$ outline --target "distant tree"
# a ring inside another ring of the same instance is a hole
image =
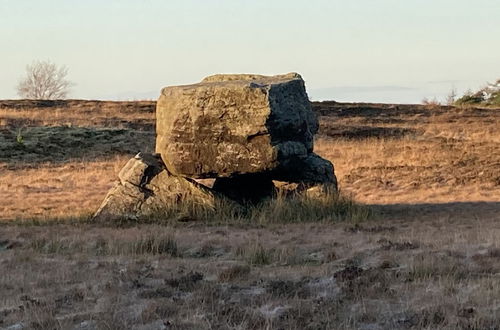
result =
[[[59,67],[55,64],[49,61],[36,61],[31,64],[26,66],[26,76],[20,80],[17,86],[17,92],[20,97],[31,99],[45,99],[49,100],[66,98],[69,93],[70,87],[74,84],[66,79],[69,70],[64,66]]]
[[[455,87],[453,87],[447,96],[446,100],[446,104],[449,105],[453,105],[455,103],[457,96],[457,92]]]

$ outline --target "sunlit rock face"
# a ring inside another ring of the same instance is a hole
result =
[[[194,178],[230,177],[235,175],[275,171],[279,171],[283,163],[292,158],[306,157],[313,151],[313,135],[318,131],[318,121],[311,108],[301,76],[295,73],[275,76],[247,75],[216,75],[205,78],[201,83],[191,85],[167,87],[163,89],[157,104],[157,131],[156,152],[160,154],[167,167],[172,173]]]

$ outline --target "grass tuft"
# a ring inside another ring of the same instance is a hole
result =
[[[54,237],[42,237],[33,240],[29,246],[29,248],[39,253],[48,254],[65,254],[82,253],[100,256],[133,255],[167,255],[173,257],[179,257],[180,253],[178,247],[177,242],[171,234],[158,234],[150,233],[131,240],[113,240],[97,237],[92,244],[87,244],[83,241],[76,239],[71,240],[66,238]]]
[[[150,234],[140,238],[131,244],[133,254],[149,254],[154,255],[165,254],[174,257],[178,256],[178,249],[177,244],[173,237],[169,235],[158,235]]]
[[[243,259],[251,266],[259,266],[268,265],[272,263],[274,259],[275,253],[274,249],[268,249],[263,246],[259,243],[254,243],[237,248],[235,254]]]
[[[245,277],[250,273],[251,269],[248,265],[235,265],[221,271],[218,276],[218,280],[221,282],[230,282],[236,280],[241,279]]]
[[[146,218],[135,220],[139,223],[145,223],[168,224],[200,221],[213,224],[256,224],[260,225],[313,222],[336,222],[347,221],[357,223],[371,218],[372,212],[369,207],[356,203],[351,199],[339,193],[329,193],[321,196],[296,195],[291,197],[279,196],[256,205],[252,204],[242,206],[227,200],[218,199],[215,206],[207,205],[186,201],[165,211],[158,212]]]
[[[249,211],[249,220],[260,224],[277,223],[291,223],[314,222],[339,222],[343,221],[358,222],[366,220],[371,216],[371,210],[367,207],[356,203],[351,199],[339,193],[329,193],[319,196],[296,195],[290,198],[282,197],[278,197],[251,208]]]

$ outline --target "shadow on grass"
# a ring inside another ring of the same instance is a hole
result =
[[[284,225],[296,223],[350,223],[355,224],[370,221],[388,221],[401,222],[447,220],[461,222],[469,219],[472,226],[476,220],[500,220],[500,202],[461,202],[410,204],[373,204],[367,205],[358,203],[345,196],[333,194],[324,198],[312,198],[304,196],[291,198],[277,198],[268,200],[256,205],[241,206],[221,200],[213,207],[207,207],[200,205],[185,203],[139,219],[124,218],[120,220],[101,221],[97,222],[92,219],[92,214],[88,213],[64,217],[52,217],[48,215],[44,217],[30,218],[30,217],[1,221],[0,225],[21,225],[30,226],[65,225],[94,225],[108,227],[127,227],[152,224],[173,226],[214,225],[230,225],[248,227],[261,227],[269,225]]]
[[[429,203],[407,204],[375,204],[367,205],[377,216],[378,218],[390,220],[403,220],[407,221],[418,220],[437,220],[442,219],[461,220],[465,219],[478,220],[500,219],[500,202],[449,202],[445,203]]]
[[[453,108],[448,106],[431,107],[423,105],[411,104],[387,104],[365,103],[342,103],[331,101],[325,101],[323,102],[313,102],[312,105],[314,111],[319,115],[323,116],[346,117],[361,117],[365,118],[370,117],[377,117],[381,118],[388,117],[398,117],[410,115],[431,116],[433,112],[443,112]]]
[[[61,162],[73,159],[81,160],[125,154],[133,155],[140,151],[151,153],[154,149],[155,133],[151,131],[146,131],[131,129],[101,128],[73,127],[62,126],[48,127],[41,127],[30,127],[19,130],[7,129],[0,130],[0,162],[12,165],[20,163],[27,166],[44,162]]]
[[[406,136],[421,134],[418,130],[406,128],[394,127],[370,126],[358,126],[322,125],[320,128],[319,134],[325,136],[333,138],[341,138],[351,140],[359,140],[369,138],[402,138]]]

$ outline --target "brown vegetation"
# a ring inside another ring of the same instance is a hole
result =
[[[413,105],[347,105],[331,103],[317,105],[323,115],[316,150],[320,155],[334,162],[340,187],[345,191],[353,194],[358,201],[377,204],[408,203],[439,203],[469,201],[500,201],[500,109],[486,109],[443,107],[438,108]]]
[[[500,282],[499,242],[500,228],[500,113],[498,109],[323,103],[313,104],[321,123],[315,151],[334,162],[341,190],[371,209],[370,220],[324,221],[317,223],[293,223],[288,212],[298,205],[273,205],[233,224],[216,219],[210,224],[191,218],[161,226],[141,224],[90,224],[84,219],[95,211],[123,164],[137,151],[154,149],[154,102],[34,101],[0,101],[0,258],[0,328],[16,325],[29,329],[473,329],[497,329],[500,323],[498,302]],[[65,224],[54,224],[54,219],[64,220]]]
[[[468,201],[500,201],[500,136],[498,129],[500,122],[500,111],[492,109],[390,105],[342,104],[332,102],[314,103],[314,108],[320,116],[321,127],[316,144],[316,152],[334,162],[341,189],[361,202],[378,204],[395,203],[437,203]],[[45,217],[89,213],[96,209],[106,192],[111,187],[117,172],[129,158],[139,151],[152,151],[154,147],[154,102],[67,101],[0,101],[0,198],[7,202],[2,204],[0,218]]]

